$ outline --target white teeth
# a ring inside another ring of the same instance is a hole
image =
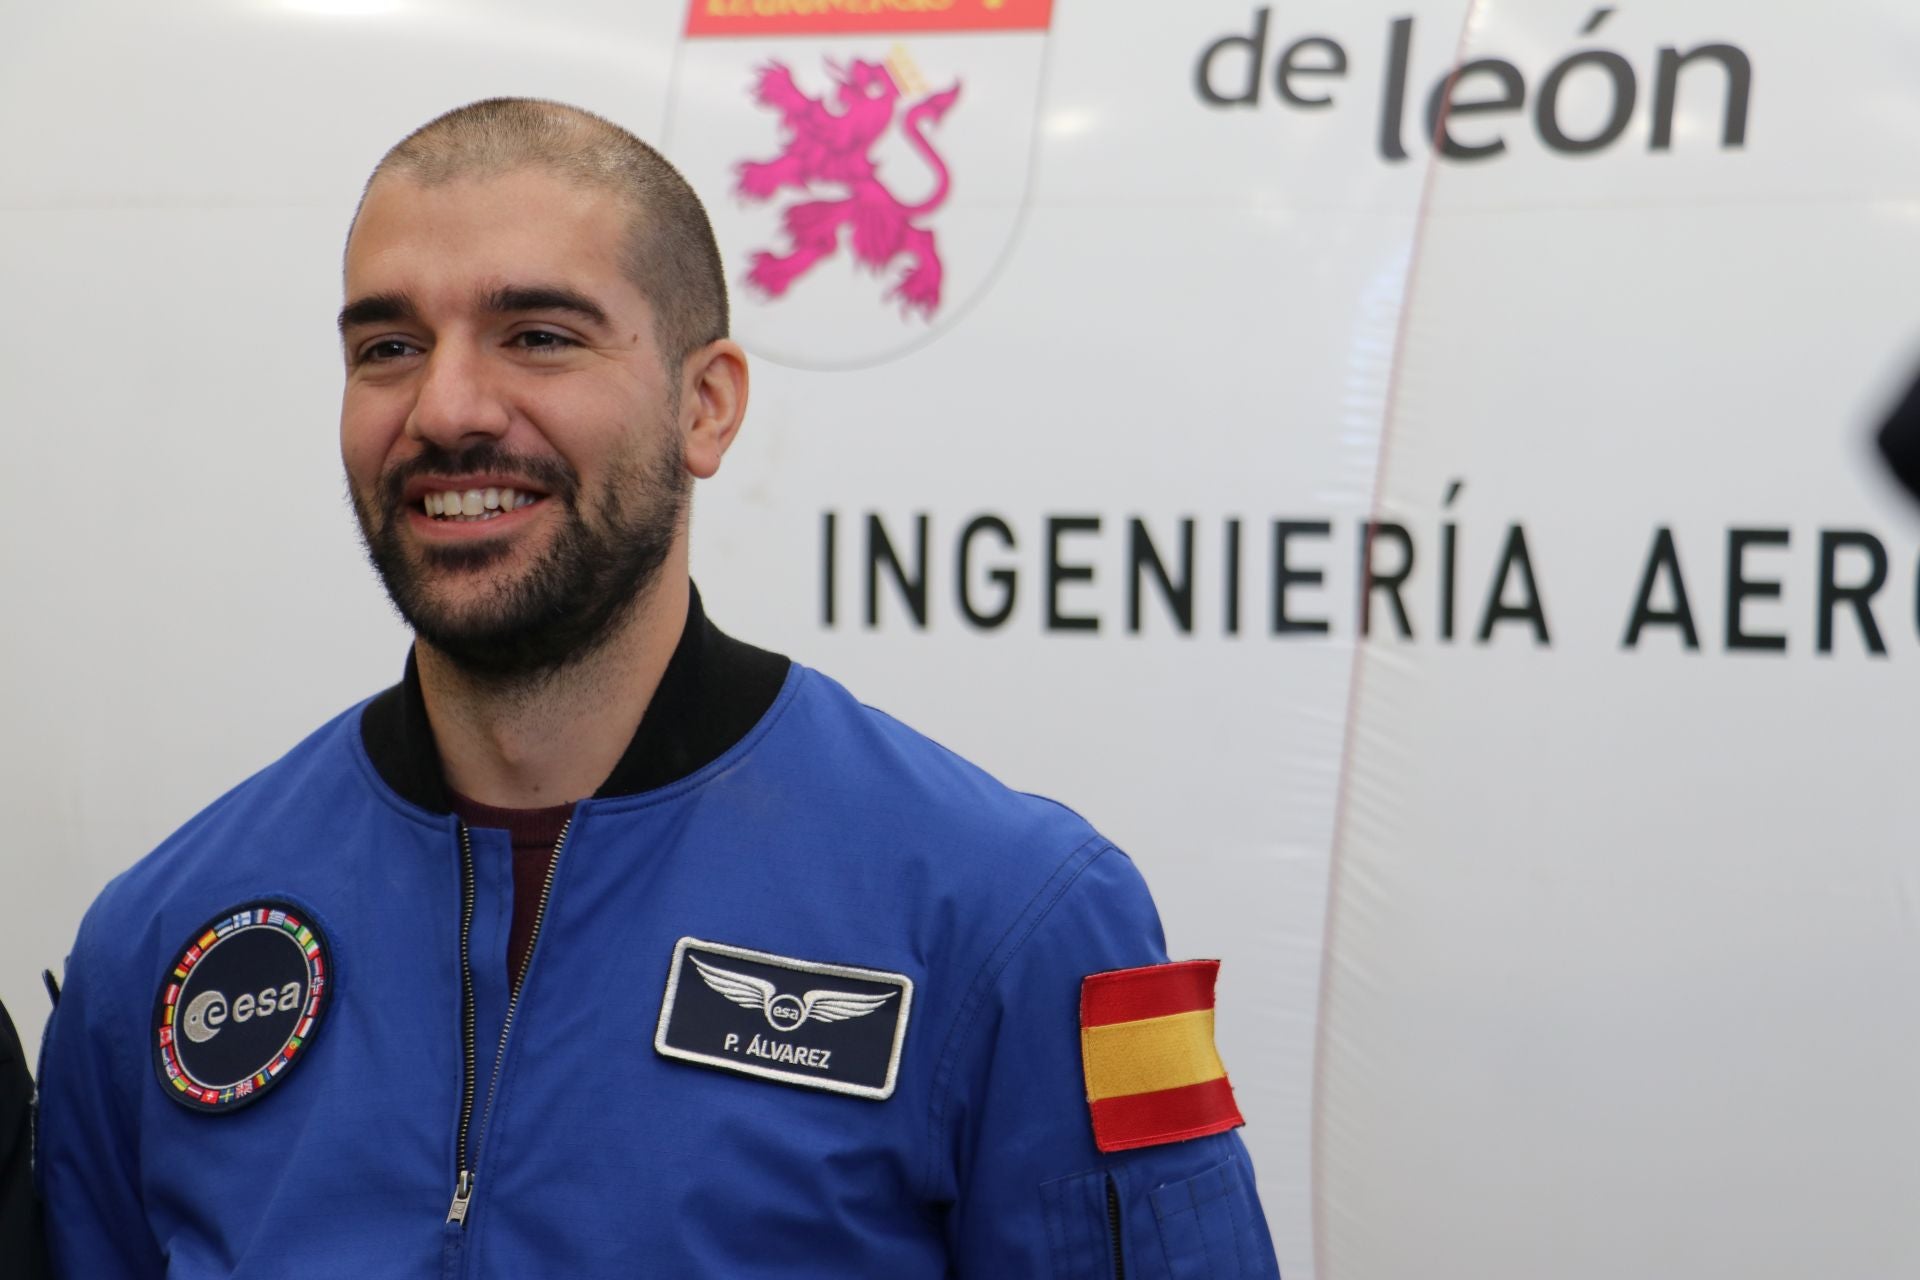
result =
[[[506,487],[492,487],[485,489],[472,489],[465,491],[431,491],[422,496],[422,507],[428,516],[453,520],[493,519],[500,515],[538,502],[540,496]]]

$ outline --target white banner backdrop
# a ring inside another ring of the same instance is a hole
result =
[[[665,144],[714,206],[756,375],[746,434],[696,505],[695,569],[715,619],[739,636],[791,653],[1020,786],[1072,803],[1134,854],[1156,890],[1174,954],[1222,956],[1221,1036],[1286,1274],[1298,1278],[1898,1275],[1920,1267],[1915,929],[1916,862],[1907,823],[1920,526],[1875,472],[1862,441],[1920,351],[1919,18],[1895,0],[1793,10],[1716,0],[1621,8],[1501,0],[1125,3],[952,0],[973,28],[686,34],[688,4],[592,1],[536,11],[491,0],[115,0],[18,9],[0,20],[0,110],[15,124],[0,181],[0,275],[9,285],[0,403],[14,482],[0,516],[1,796],[13,818],[0,889],[0,993],[30,1040],[81,910],[105,880],[316,722],[397,677],[406,641],[360,559],[337,468],[337,252],[364,173],[397,136],[452,104],[504,92],[576,101]],[[816,98],[841,74],[903,91],[851,158],[877,160],[875,189],[813,171],[811,187],[741,193],[739,161],[777,162],[786,136],[752,90],[770,63]],[[787,210],[854,197],[894,203],[903,249],[862,262],[841,237],[777,280],[758,264],[807,248]]]
[[[1733,2],[1621,8],[1591,38],[1568,38],[1585,13],[1490,3],[1474,15],[1463,56],[1514,58],[1532,86],[1577,48],[1620,50],[1638,77],[1639,99],[1613,148],[1562,158],[1510,122],[1510,156],[1432,173],[1382,451],[1379,511],[1411,529],[1419,557],[1405,592],[1416,638],[1377,635],[1361,656],[1347,793],[1337,849],[1318,1108],[1320,1243],[1329,1276],[1895,1276],[1920,1268],[1920,1166],[1908,1151],[1920,1128],[1913,791],[1916,636],[1914,521],[1864,457],[1864,438],[1920,355],[1920,155],[1912,145],[1920,98],[1901,84],[1920,49],[1920,25],[1903,6],[1840,5],[1798,30],[1770,9]],[[1663,46],[1736,45],[1752,75],[1743,149],[1720,145],[1740,118],[1721,67],[1704,59],[1682,69],[1671,149],[1654,148]],[[1515,527],[1524,531],[1545,639],[1517,617],[1477,641],[1494,567]],[[1435,639],[1446,525],[1458,524],[1459,632]],[[1885,577],[1863,611],[1842,594]]]

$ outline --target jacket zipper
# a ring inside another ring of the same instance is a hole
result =
[[[477,1080],[477,1023],[470,963],[470,933],[475,905],[474,873],[469,829],[463,822],[460,828],[462,903],[460,954],[462,981],[464,1070],[461,1109],[456,1145],[458,1176],[446,1223],[464,1226],[475,1182],[469,1159],[469,1141]],[[490,1117],[524,980],[537,947],[558,867],[572,824],[571,816],[561,827],[543,882],[525,955],[513,979],[499,1043],[489,1083],[488,1109],[481,1119],[484,1129]]]
[[[446,1222],[463,1225],[472,1191],[472,1175],[468,1165],[468,1141],[476,1081],[476,1015],[470,959],[470,934],[475,908],[475,878],[469,830],[463,822],[459,827],[461,908],[459,943],[462,1013],[463,1081],[456,1145],[456,1187]]]
[[[1114,1280],[1125,1280],[1125,1272],[1120,1199],[1114,1179],[1109,1175],[1106,1180],[1107,1217],[1110,1234]]]

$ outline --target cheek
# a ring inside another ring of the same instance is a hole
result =
[[[398,422],[382,411],[372,397],[358,397],[350,390],[343,400],[340,427],[341,454],[348,477],[358,487],[365,487],[378,477],[402,433]]]
[[[567,396],[548,395],[524,406],[524,416],[550,451],[556,453],[583,478],[597,471],[622,465],[626,459],[643,452],[659,436],[661,408],[648,398],[616,393],[601,387],[569,388]]]

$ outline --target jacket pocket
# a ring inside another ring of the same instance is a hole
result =
[[[1153,1188],[1149,1196],[1155,1217],[1168,1280],[1241,1280],[1259,1275],[1255,1262],[1253,1210],[1238,1160],[1231,1158],[1192,1177]]]
[[[1127,1197],[1126,1169],[1116,1168],[1073,1175],[1042,1184],[1040,1188],[1047,1231],[1053,1280],[1126,1280],[1130,1273],[1124,1247],[1123,1215]]]

